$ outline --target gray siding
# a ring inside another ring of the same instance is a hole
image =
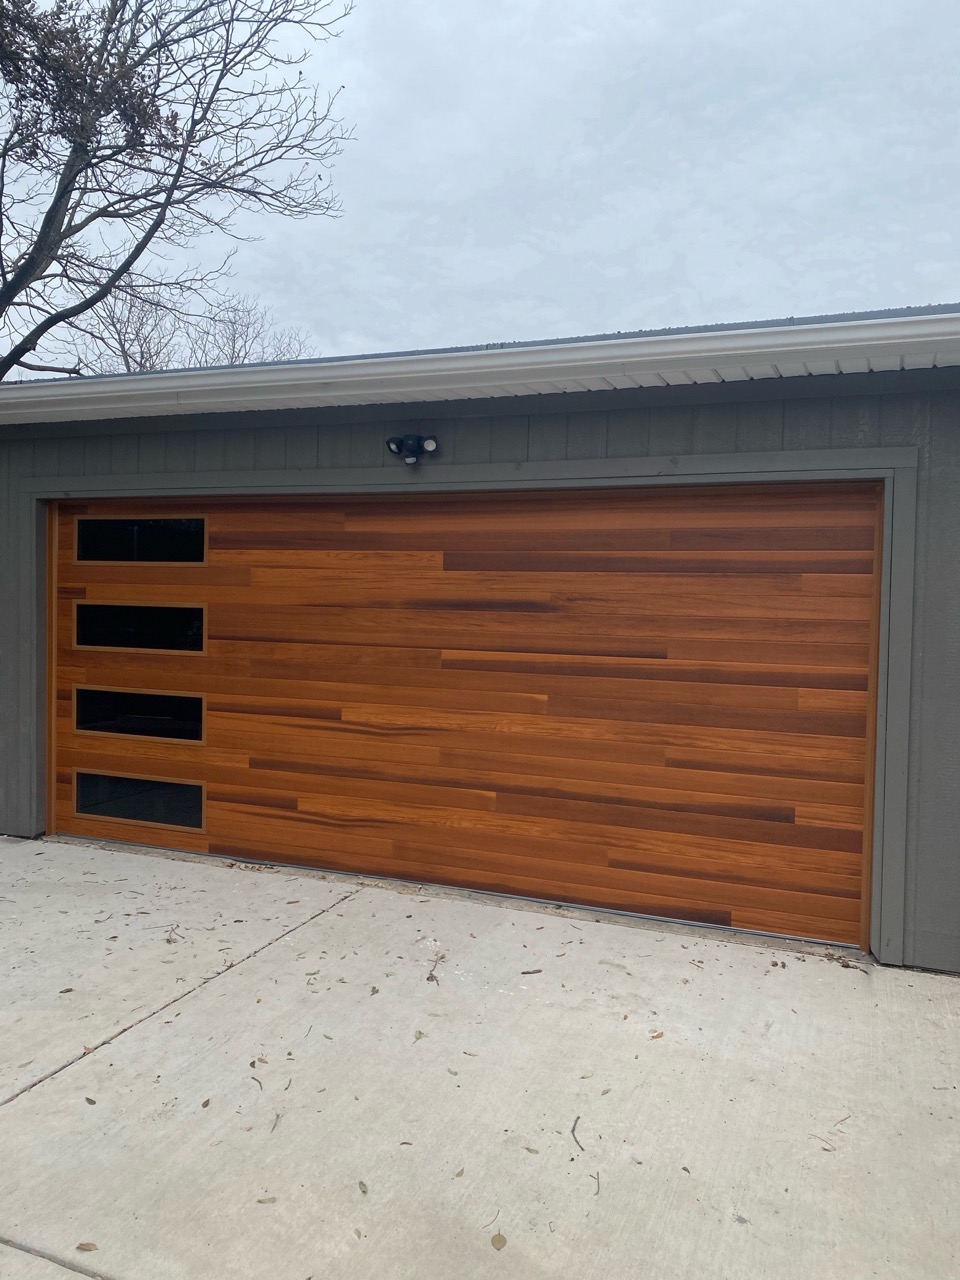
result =
[[[909,964],[960,971],[960,400],[934,401],[931,422],[918,432],[921,449],[915,606],[915,657],[912,687],[911,759],[908,818],[908,852],[905,912],[905,951]]]
[[[843,378],[844,394],[811,395],[811,378],[790,383],[718,387],[711,403],[704,388],[665,388],[653,393],[604,393],[413,407],[260,413],[240,416],[43,425],[0,431],[0,831],[30,836],[43,828],[43,719],[36,710],[43,697],[43,635],[38,629],[37,595],[43,568],[36,523],[43,497],[178,492],[381,490],[590,482],[624,483],[628,477],[656,474],[647,459],[712,458],[721,475],[739,456],[817,454],[826,470],[839,454],[913,445],[919,452],[919,473],[907,827],[908,833],[903,956],[908,964],[960,970],[960,520],[960,390],[920,389],[916,373],[904,381],[910,392],[867,393],[877,379]],[[440,454],[415,470],[398,465],[383,444],[388,434],[421,428],[421,421],[441,439]],[[884,389],[899,385],[884,375]]]
[[[33,450],[29,443],[18,443],[0,450],[0,582],[0,785],[0,831],[12,834],[34,834],[44,827],[38,808],[37,776],[43,777],[42,754],[44,749],[41,710],[45,700],[45,647],[38,635],[37,616],[43,610],[45,590],[39,549],[44,545],[37,522],[43,520],[43,513],[24,491],[24,482],[33,474]]]

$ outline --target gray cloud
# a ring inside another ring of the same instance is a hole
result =
[[[281,320],[313,330],[325,354],[483,342],[960,299],[960,144],[958,136],[960,25],[950,0],[796,0],[791,5],[762,0],[580,0],[360,0],[340,39],[321,48],[313,68],[321,84],[345,84],[342,106],[357,135],[333,173],[345,207],[339,222],[252,224],[261,242],[240,247],[237,286],[257,292]]]

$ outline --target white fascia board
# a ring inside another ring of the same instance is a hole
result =
[[[232,413],[281,407],[316,408],[330,406],[509,396],[540,386],[575,391],[582,382],[651,385],[700,381],[704,370],[719,370],[721,377],[730,377],[733,370],[762,368],[836,370],[846,361],[917,368],[960,363],[960,314],[945,314],[555,343],[547,345],[391,355],[321,361],[8,384],[0,385],[0,424],[222,412]]]

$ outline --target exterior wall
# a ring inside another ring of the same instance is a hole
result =
[[[884,919],[903,921],[876,949],[886,960],[960,971],[960,529],[960,392],[956,380],[935,372],[855,376],[409,406],[265,412],[247,415],[123,420],[0,428],[0,831],[24,836],[43,830],[44,677],[43,588],[43,502],[44,498],[177,493],[363,491],[652,482],[663,474],[679,479],[691,469],[720,478],[752,471],[759,457],[767,470],[798,463],[825,474],[880,462],[888,450],[910,450],[918,463],[915,524],[909,487],[899,489],[900,551],[908,545],[915,607],[897,595],[889,600],[891,629],[913,638],[912,670],[891,668],[891,704],[905,707],[904,725],[886,745],[904,763],[905,888],[888,888]],[[385,437],[423,422],[440,438],[441,453],[415,469],[404,467],[385,450]]]

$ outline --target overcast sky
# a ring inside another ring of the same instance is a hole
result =
[[[339,39],[323,47],[311,65],[321,85],[345,85],[340,105],[357,132],[333,172],[344,207],[341,219],[258,225],[261,242],[239,249],[236,288],[257,292],[281,320],[309,329],[326,355],[538,338],[960,300],[960,14],[955,0],[380,0],[359,0]]]

